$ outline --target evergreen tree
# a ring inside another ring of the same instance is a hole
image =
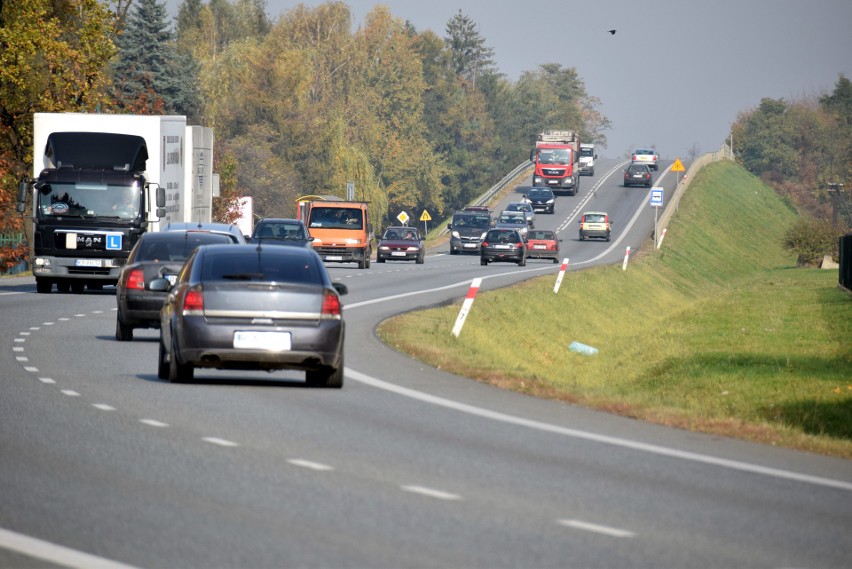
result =
[[[190,54],[178,52],[173,35],[167,24],[165,4],[153,0],[140,0],[118,39],[119,56],[114,68],[114,86],[117,102],[121,108],[131,112],[161,114],[184,114],[195,120],[198,107],[197,67]]]
[[[495,65],[493,59],[493,49],[485,46],[485,40],[480,34],[474,21],[460,11],[447,24],[445,42],[451,52],[452,64],[457,76],[464,78],[475,88],[477,79],[482,76],[495,73]]]

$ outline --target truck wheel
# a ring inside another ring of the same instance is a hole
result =
[[[66,294],[70,291],[71,287],[69,282],[67,281],[59,280],[61,281],[57,281],[56,285],[57,291],[61,293]]]
[[[376,261],[378,262],[376,263],[384,263],[385,261],[386,260],[382,257],[377,257]]]
[[[367,266],[367,261],[363,258],[358,261],[358,268],[361,269],[365,269]]]
[[[53,283],[50,279],[40,278],[42,279],[37,278],[36,280],[37,292],[41,294],[48,294],[52,292]]]
[[[526,258],[524,257],[520,260],[519,260],[517,264],[522,267],[526,265]]]
[[[417,257],[416,262],[416,264],[424,264],[425,258],[423,254],[422,253]]]

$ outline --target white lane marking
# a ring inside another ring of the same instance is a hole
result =
[[[132,566],[100,557],[58,545],[42,540],[0,528],[0,547],[31,557],[66,567],[97,569],[136,569]]]
[[[62,393],[70,397],[77,397],[81,394],[77,392],[72,390],[61,390],[61,394]]]
[[[55,322],[45,322],[41,325],[47,326],[51,326],[55,324]]]
[[[75,314],[74,316],[78,318],[86,317],[88,315],[86,314]]]
[[[39,371],[38,368],[31,366],[26,366],[24,367],[25,371],[27,371],[32,373],[36,373]]]
[[[104,312],[101,310],[96,310],[91,313],[93,314],[101,314]]]
[[[17,346],[13,347],[13,352],[23,352],[25,348],[21,346]]]
[[[412,485],[407,485],[400,488],[405,491],[433,498],[445,500],[460,500],[463,498],[458,495],[445,492],[420,486]]]
[[[201,440],[214,444],[221,446],[228,447],[235,447],[239,446],[238,443],[215,437],[205,437]]]
[[[92,404],[95,408],[106,411],[114,411],[117,409],[107,404],[95,403],[96,404]]]
[[[27,331],[25,332],[21,332],[20,331],[19,336],[27,336],[31,335],[31,332]]]
[[[61,317],[57,320],[62,322],[69,321],[70,321],[70,318],[66,317]]]
[[[45,377],[39,377],[38,380],[46,384],[54,384],[56,383],[53,379]]]
[[[17,356],[16,359],[19,362],[25,362],[29,361],[27,357],[23,356]]]
[[[166,423],[151,419],[140,419],[140,422],[147,425],[155,427],[167,427],[170,426]]]
[[[435,396],[378,379],[347,367],[345,371],[346,377],[365,384],[417,400],[488,419],[555,434],[653,454],[782,479],[844,490],[852,492],[852,482],[831,479],[809,475],[686,451],[568,428],[506,414]]]
[[[635,533],[629,531],[591,523],[585,522],[578,520],[558,520],[558,524],[568,527],[615,537],[631,538],[636,537]]]
[[[35,331],[41,330],[40,329],[40,327],[36,326],[33,326],[28,329]]]
[[[13,341],[15,342],[22,343],[26,341],[26,338],[15,337]]]
[[[290,459],[286,461],[292,465],[319,471],[331,471],[335,470],[331,466],[315,462],[302,459]]]

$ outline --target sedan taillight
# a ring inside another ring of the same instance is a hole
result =
[[[183,315],[203,315],[204,307],[203,291],[199,288],[195,288],[187,291],[187,292],[184,298],[183,307]]]
[[[338,295],[330,291],[325,291],[323,295],[321,314],[321,318],[340,318],[342,310],[340,300]]]
[[[128,276],[127,283],[127,290],[144,290],[145,286],[144,273],[142,269],[136,268],[131,271]]]

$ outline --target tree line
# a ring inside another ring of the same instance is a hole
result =
[[[236,216],[235,198],[252,196],[256,216],[295,216],[295,198],[308,194],[344,195],[347,182],[354,182],[357,199],[371,202],[375,218],[387,223],[403,210],[440,216],[471,201],[527,157],[537,131],[554,128],[579,130],[583,138],[605,146],[609,120],[598,111],[600,101],[589,94],[575,68],[548,62],[512,81],[498,71],[493,53],[472,19],[460,11],[447,22],[443,37],[395,17],[384,5],[377,5],[354,32],[352,14],[345,2],[327,2],[312,8],[301,4],[272,20],[265,12],[265,0],[182,0],[175,22],[167,16],[164,2],[154,0],[20,0],[0,3],[0,203],[3,207],[0,233],[21,226],[12,213],[17,181],[32,171],[32,114],[36,112],[100,112],[186,115],[191,123],[212,127],[216,136],[214,170],[219,173],[222,198],[214,200],[214,218],[228,222]]]

